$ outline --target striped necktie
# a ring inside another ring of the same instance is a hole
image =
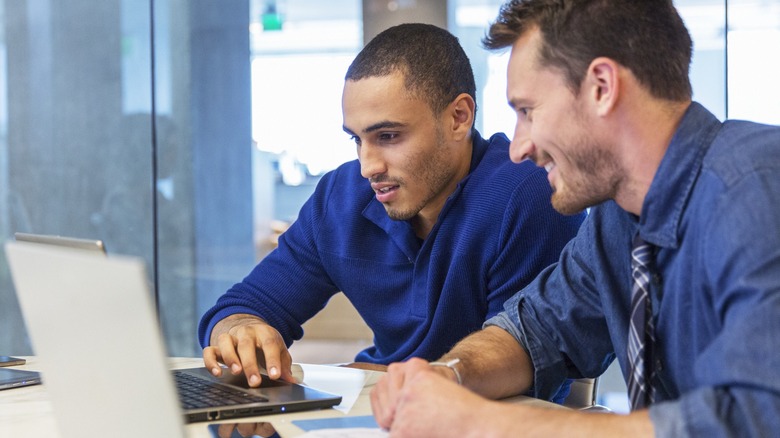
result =
[[[652,317],[652,306],[649,292],[651,275],[651,266],[653,255],[653,246],[643,241],[638,234],[634,240],[631,255],[632,278],[631,315],[628,342],[629,376],[627,384],[631,409],[635,410],[647,407],[652,401],[653,396],[651,386],[651,353],[654,340],[654,325]]]

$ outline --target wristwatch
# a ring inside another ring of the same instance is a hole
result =
[[[450,360],[446,362],[432,362],[428,364],[431,366],[440,366],[450,368],[454,373],[456,377],[458,385],[462,385],[462,378],[460,373],[456,367],[456,364],[460,363],[460,358],[456,358]]]

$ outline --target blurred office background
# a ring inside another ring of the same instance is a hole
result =
[[[0,0],[0,238],[7,240],[17,231],[104,239],[109,252],[145,258],[170,355],[200,356],[195,334],[199,317],[227,287],[241,279],[273,246],[276,235],[290,224],[322,174],[355,157],[354,147],[342,130],[340,99],[345,70],[364,42],[385,28],[401,22],[422,21],[449,28],[460,39],[472,61],[478,83],[478,129],[486,135],[500,130],[511,136],[514,120],[504,98],[506,54],[492,54],[481,49],[479,41],[502,2],[495,0]],[[679,0],[675,2],[693,35],[695,50],[691,74],[695,98],[722,118],[745,118],[780,125],[780,0]],[[0,354],[33,355],[4,257],[0,253]],[[328,338],[329,330],[348,332],[346,348],[328,348],[347,360],[370,339],[370,333],[341,301],[337,318],[312,322],[305,335]],[[618,394],[617,399],[604,399],[619,409],[622,380],[613,368],[601,383],[605,394]],[[317,360],[300,350],[296,359]]]

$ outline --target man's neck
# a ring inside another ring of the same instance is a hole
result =
[[[685,113],[691,102],[672,102],[649,99],[640,104],[635,106],[634,111],[628,111],[623,126],[630,128],[622,130],[622,154],[626,178],[615,196],[615,201],[625,210],[636,215],[641,216],[643,204],[656,173]]]

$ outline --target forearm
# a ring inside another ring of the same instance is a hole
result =
[[[264,320],[254,315],[248,314],[233,314],[219,321],[214,327],[210,336],[210,345],[217,345],[217,340],[219,336],[228,332],[235,327],[250,323],[266,323]]]
[[[499,327],[491,326],[468,336],[454,346],[452,350],[443,356],[439,361],[444,362],[457,358],[461,361],[456,366],[461,376],[463,385],[488,398],[497,399],[519,394],[529,389],[533,381],[533,367],[530,358],[521,345],[517,343],[513,336]]]

